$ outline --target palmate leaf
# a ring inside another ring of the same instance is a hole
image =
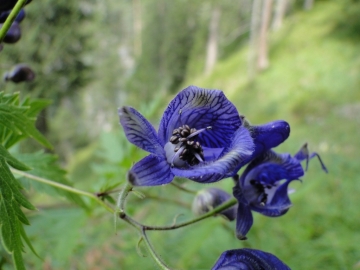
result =
[[[22,257],[23,246],[22,239],[23,229],[21,224],[29,224],[28,220],[21,210],[21,206],[31,210],[35,210],[35,208],[24,196],[21,192],[22,187],[14,177],[9,168],[8,164],[19,170],[25,170],[29,169],[28,167],[17,160],[10,155],[3,145],[0,144],[0,215],[1,239],[4,247],[12,256],[16,269],[25,269],[24,263]]]
[[[60,183],[68,186],[72,186],[71,182],[67,179],[66,175],[66,171],[61,168],[57,163],[57,157],[54,155],[48,154],[41,151],[36,153],[26,154],[13,154],[17,159],[31,167],[31,170],[27,173],[44,178],[51,179],[52,181]],[[87,208],[87,206],[79,195],[70,192],[51,186],[34,181],[30,181],[31,185],[36,189],[47,193],[51,195],[58,194],[65,197],[72,202],[84,208]]]
[[[20,102],[18,93],[12,94],[5,94],[0,91],[0,141],[7,149],[22,139],[28,137],[33,138],[43,145],[48,148],[52,148],[51,144],[48,141],[35,127],[36,115],[44,108],[51,103],[47,100],[35,99],[33,100],[28,98],[21,102]]]

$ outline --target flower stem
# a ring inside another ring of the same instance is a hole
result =
[[[112,213],[114,213],[115,212],[113,208],[112,208],[95,195],[95,194],[77,189],[51,180],[40,177],[11,168],[11,171],[16,174],[41,183],[45,184],[76,194],[85,196],[90,198],[94,200],[99,204],[103,206],[106,210]]]
[[[11,26],[21,9],[25,4],[27,0],[18,0],[16,4],[9,15],[6,20],[2,26],[0,30],[0,43],[2,42],[7,32]]]
[[[151,255],[155,261],[160,267],[161,269],[166,270],[171,270],[163,261],[160,257],[155,251],[153,247],[146,234],[146,231],[144,227],[142,229],[142,236],[149,250]]]
[[[230,200],[217,207],[211,211],[194,219],[181,223],[172,225],[170,226],[149,226],[143,225],[145,230],[172,230],[187,226],[193,224],[202,220],[220,213],[220,212],[229,208],[237,203],[237,200],[234,198]]]

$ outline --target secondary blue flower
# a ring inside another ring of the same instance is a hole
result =
[[[214,182],[233,175],[244,160],[249,160],[254,150],[254,143],[248,129],[243,126],[243,121],[234,105],[226,98],[222,91],[202,89],[194,86],[190,86],[179,93],[169,104],[161,120],[158,133],[148,121],[137,111],[131,107],[123,107],[119,109],[120,122],[129,141],[142,149],[152,153],[135,164],[130,171],[132,184],[138,186],[150,186],[166,184],[172,181],[175,176],[185,177],[197,182],[206,183]]]
[[[245,248],[241,249],[230,250],[223,252],[211,270],[271,270],[290,270],[290,268],[282,262],[282,261],[272,254],[258,250],[252,249]]]
[[[314,156],[318,157],[324,171],[328,172],[317,153],[308,154],[307,143],[292,158],[290,154],[278,154],[271,150],[268,151],[259,156],[250,163],[237,182],[233,192],[239,203],[236,224],[236,234],[239,239],[246,239],[246,235],[253,223],[253,219],[251,211],[255,211],[267,216],[274,217],[281,216],[287,212],[291,205],[288,195],[288,186],[291,181],[296,180],[305,174],[300,162],[304,160],[308,160]]]

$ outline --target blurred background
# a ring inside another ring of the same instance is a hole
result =
[[[55,0],[33,1],[25,7],[26,17],[21,26],[22,40],[11,46],[5,46],[0,54],[0,67],[3,74],[17,63],[26,63],[36,72],[36,79],[29,83],[1,82],[0,87],[6,92],[20,92],[22,96],[51,99],[52,104],[40,113],[36,126],[52,143],[70,182],[77,188],[96,193],[113,189],[112,197],[116,200],[117,193],[130,166],[147,154],[127,141],[118,122],[117,108],[124,105],[136,107],[156,128],[169,101],[182,89],[189,85],[222,90],[252,124],[260,124],[282,118],[291,124],[291,136],[276,151],[294,153],[307,141],[310,151],[319,152],[330,173],[325,175],[316,159],[312,160],[303,182],[292,183],[295,193],[291,195],[293,206],[287,214],[276,219],[254,214],[255,221],[246,241],[238,241],[234,235],[235,223],[217,217],[174,231],[148,233],[161,257],[174,269],[210,269],[222,252],[229,249],[248,247],[273,253],[293,269],[360,269],[360,217],[359,213],[360,171],[359,167],[360,153],[360,0],[267,0],[224,0],[220,1],[164,0],[81,0],[77,1]],[[70,202],[52,190],[23,179],[27,196],[39,211],[28,213],[31,225],[26,227],[26,231],[42,261],[26,247],[24,257],[28,269],[157,269],[155,264],[143,246],[137,247],[138,237],[137,232],[119,220],[115,229],[113,216],[93,202],[86,200],[77,204]],[[150,225],[170,225],[178,214],[178,223],[193,218],[190,208],[194,195],[168,186],[138,189],[147,196],[142,199],[130,194],[126,209],[137,220]],[[38,151],[42,148],[31,139],[20,144],[14,151],[25,153]],[[0,247],[0,269],[13,269],[10,257]],[[213,185],[232,193],[232,179],[226,179]],[[189,181],[177,180],[187,188],[196,191],[205,186]]]

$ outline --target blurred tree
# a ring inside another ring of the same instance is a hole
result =
[[[288,0],[276,0],[274,15],[272,23],[272,29],[276,31],[277,30],[281,28],[282,24],[286,11],[288,4]]]
[[[207,48],[205,68],[205,73],[208,74],[211,72],[213,68],[216,63],[218,57],[219,31],[219,25],[220,21],[221,11],[219,6],[215,4],[213,8],[212,9],[211,16],[209,24],[209,32],[207,44]]]
[[[304,9],[306,10],[310,10],[313,6],[314,0],[304,0]]]
[[[267,69],[269,65],[268,52],[268,32],[272,11],[272,0],[266,0],[268,1],[264,1],[262,9],[261,26],[259,36],[259,46],[258,50],[259,50],[257,66],[258,69],[261,70]]]
[[[189,52],[193,43],[197,19],[197,14],[200,3],[188,0],[161,1],[149,0],[142,3],[141,8],[148,11],[142,15],[143,24],[141,39],[141,54],[134,52],[135,55],[139,55],[133,75],[129,81],[127,87],[129,92],[142,93],[143,98],[150,97],[155,92],[161,89],[168,89],[174,92],[184,79],[187,64],[189,57]],[[134,24],[139,25],[138,11],[141,6],[134,0]],[[138,34],[135,38],[137,44],[139,40]],[[139,48],[138,44],[135,48]]]

